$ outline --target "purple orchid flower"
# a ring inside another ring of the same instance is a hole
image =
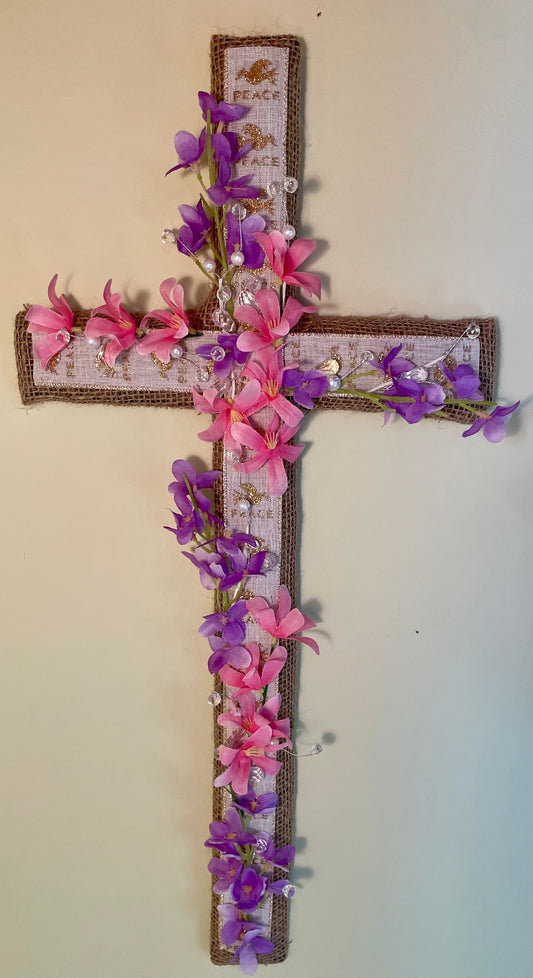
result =
[[[199,629],[199,633],[205,637],[209,637],[219,633],[224,641],[238,644],[245,638],[245,626],[243,620],[244,616],[247,614],[246,601],[242,600],[235,603],[225,612],[211,614],[204,616],[204,622]]]
[[[458,399],[482,400],[482,394],[479,389],[480,383],[480,379],[473,369],[468,364],[460,364],[452,371],[447,368],[444,362],[440,362],[439,367],[442,372],[450,382],[454,389]]]
[[[182,253],[187,255],[191,252],[195,253],[205,245],[206,238],[212,226],[211,218],[207,213],[205,209],[204,202],[200,199],[195,207],[188,205],[181,205],[178,209],[182,218],[185,223],[178,229],[176,245],[178,250]]]
[[[204,488],[210,488],[217,479],[221,477],[222,473],[218,471],[212,471],[200,474],[196,472],[192,464],[184,460],[176,460],[172,466],[172,472],[176,481],[169,484],[168,489],[174,496],[175,505],[185,515],[190,514],[191,503],[206,513],[211,510],[211,502],[200,490]]]
[[[234,364],[241,365],[245,363],[249,354],[238,349],[237,345],[238,335],[222,334],[217,337],[217,341],[216,345],[220,347],[224,350],[224,358],[220,360],[215,360],[213,366],[213,376],[218,379],[225,379],[231,371]],[[196,348],[196,353],[201,356],[207,359],[212,359],[213,343],[209,344],[202,344]]]
[[[211,822],[209,827],[210,837],[204,844],[207,847],[214,848],[225,854],[234,855],[237,853],[236,846],[240,846],[249,845],[255,843],[255,836],[250,833],[243,830],[240,816],[233,807],[229,807],[224,820]]]
[[[520,401],[508,407],[497,406],[489,415],[478,417],[468,429],[462,433],[463,437],[468,437],[482,430],[485,438],[492,443],[498,443],[506,436],[505,423],[513,412],[518,408]]]
[[[268,955],[274,950],[274,944],[268,939],[263,936],[264,928],[259,929],[256,924],[253,924],[254,930],[247,930],[242,939],[242,942],[236,951],[233,958],[227,963],[231,965],[238,959],[241,971],[244,975],[249,976],[254,975],[257,969],[257,954]]]
[[[410,424],[418,423],[425,415],[438,411],[444,403],[445,395],[443,388],[437,384],[420,384],[416,381],[405,378],[400,378],[394,382],[393,386],[386,393],[414,399],[412,402],[386,402],[389,409],[400,415]]]
[[[217,673],[226,665],[231,665],[238,669],[247,669],[251,663],[251,654],[244,646],[230,642],[218,636],[210,636],[209,642],[212,652],[207,664],[209,673],[212,675]]]
[[[244,267],[253,270],[262,268],[265,258],[263,250],[255,239],[255,234],[264,230],[266,221],[259,215],[250,215],[241,222],[229,210],[225,220],[227,235],[226,245],[228,261],[235,250],[241,250],[244,256]],[[247,192],[244,196],[250,196]]]
[[[413,369],[414,364],[405,358],[397,356],[402,348],[402,344],[399,344],[388,352],[381,362],[376,359],[370,359],[369,365],[394,380],[400,377],[402,373]]]
[[[256,909],[264,895],[267,881],[265,876],[259,874],[251,867],[247,867],[242,873],[239,878],[235,880],[231,890],[231,896],[237,908],[247,913],[249,913]]]
[[[261,190],[247,185],[251,178],[251,174],[232,179],[231,170],[231,166],[226,159],[222,159],[219,164],[219,169],[217,182],[210,187],[207,192],[209,197],[216,206],[220,207],[227,203],[229,199],[250,198],[256,198],[260,196]]]
[[[278,795],[274,792],[266,792],[258,797],[252,789],[244,795],[238,796],[234,802],[234,807],[239,809],[253,816],[261,814],[269,814],[276,810],[278,803]]]
[[[295,369],[286,369],[283,374],[282,382],[284,386],[292,390],[292,395],[294,402],[309,410],[314,409],[314,400],[323,396],[328,389],[328,379],[322,372],[315,370],[301,372]]]
[[[221,122],[226,123],[238,120],[249,110],[246,107],[235,104],[229,104],[223,101],[217,103],[213,96],[201,90],[198,94],[198,99],[204,120],[207,121],[207,113],[210,112],[211,124],[217,124]]]
[[[174,171],[184,168],[188,168],[200,160],[205,149],[206,135],[205,127],[201,132],[199,138],[187,131],[180,131],[175,134],[174,139],[175,150],[181,162],[174,166],[167,171],[165,176]]]
[[[256,851],[259,859],[265,863],[275,867],[284,869],[288,865],[294,861],[295,853],[295,847],[291,845],[282,847],[276,850],[274,844],[272,836],[268,833],[259,831],[255,833],[256,839]]]
[[[230,163],[234,163],[240,160],[249,152],[253,145],[251,141],[246,142],[240,147],[238,138],[235,133],[229,132],[223,133],[214,133],[212,139],[213,153],[218,163],[223,159]]]
[[[176,524],[176,528],[165,526],[163,527],[176,535],[177,541],[180,545],[184,545],[190,542],[196,532],[200,533],[203,529],[205,524],[205,520],[201,516],[191,505],[190,512],[183,515],[172,511]]]
[[[262,574],[262,567],[265,556],[264,551],[248,556],[242,550],[242,545],[256,546],[255,538],[247,534],[241,533],[234,533],[231,538],[219,537],[208,542],[215,545],[215,550],[206,550],[204,545],[197,547],[194,554],[184,553],[185,557],[191,561],[199,570],[201,583],[206,589],[213,590],[216,586],[221,591],[227,591],[239,583],[246,577]]]
[[[208,871],[213,875],[220,878],[213,884],[213,891],[218,894],[221,894],[228,891],[239,877],[243,868],[243,862],[238,856],[229,856],[225,859],[213,857],[208,864]]]

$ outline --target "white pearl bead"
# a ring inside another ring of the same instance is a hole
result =
[[[245,498],[240,500],[239,505],[239,510],[241,514],[246,515],[251,511],[252,505],[248,499]]]
[[[341,384],[340,378],[336,376],[333,376],[328,379],[328,386],[331,391],[336,391],[340,388]]]
[[[211,274],[215,271],[216,265],[214,260],[209,258],[204,260],[203,265],[204,270],[209,274]]]
[[[95,349],[99,349],[102,341],[100,337],[87,337],[86,340],[88,346]]]
[[[287,240],[291,240],[295,238],[296,232],[295,228],[291,225],[285,225],[282,230],[283,237]]]
[[[183,349],[180,344],[176,344],[170,348],[170,357],[173,359],[180,359],[185,354]]]
[[[232,253],[230,260],[231,264],[238,267],[244,265],[244,255],[241,251],[237,250]]]

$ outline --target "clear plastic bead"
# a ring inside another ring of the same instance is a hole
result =
[[[247,499],[245,498],[240,500],[239,505],[239,510],[241,514],[245,515],[249,514],[252,508],[252,503]]]
[[[165,228],[161,234],[161,239],[163,244],[176,244],[176,237],[173,231],[169,228]]]
[[[242,289],[238,296],[238,304],[243,305],[250,305],[254,304],[254,294],[250,291],[246,289]]]
[[[221,702],[221,696],[219,692],[213,690],[209,695],[207,699],[208,704],[213,707],[218,706]]]
[[[283,183],[283,187],[286,192],[291,194],[295,193],[298,189],[299,184],[297,179],[292,176],[285,176]]]
[[[466,335],[468,339],[476,339],[480,336],[481,330],[477,322],[472,322],[469,327],[466,331]]]
[[[209,371],[205,367],[201,367],[197,369],[196,377],[198,383],[202,383],[204,384],[208,382],[210,377]]]
[[[240,221],[244,220],[247,214],[247,211],[243,204],[237,202],[231,206],[231,210],[232,214]]]
[[[336,391],[340,388],[341,384],[341,379],[337,376],[331,376],[328,380],[328,386],[330,391]]]
[[[361,363],[366,363],[373,359],[374,355],[373,351],[369,350],[368,350],[361,352],[360,359]]]
[[[257,766],[252,766],[250,773],[250,779],[254,784],[258,784],[263,781],[264,777],[264,773],[262,769]]]
[[[323,749],[322,745],[320,743],[316,743],[312,745],[310,753],[314,755],[321,753]]]
[[[285,239],[289,241],[294,239],[296,235],[296,230],[292,225],[286,224],[288,225],[283,226],[281,230],[282,230],[282,234]]]
[[[266,851],[268,844],[268,839],[259,836],[254,846],[256,853],[262,855]]]
[[[226,311],[221,309],[218,309],[213,312],[212,316],[212,320],[217,327],[224,330],[231,330],[232,319],[230,315]]]
[[[412,380],[419,383],[424,383],[428,378],[428,372],[426,368],[422,367],[415,367],[402,374],[407,379]]]
[[[274,198],[280,195],[283,190],[283,186],[281,182],[277,181],[273,181],[267,185],[267,193],[270,198]]]
[[[178,359],[182,358],[184,354],[184,350],[180,344],[176,344],[171,347],[170,352],[170,357],[173,359]]]
[[[291,884],[287,883],[282,890],[282,895],[287,899],[292,899],[295,894],[295,887]]]
[[[230,287],[226,285],[221,285],[217,291],[217,298],[222,302],[226,303],[230,301],[232,297],[232,291]]]
[[[224,359],[226,355],[226,351],[220,345],[216,345],[211,348],[211,358],[216,362],[220,362]]]
[[[269,571],[275,568],[278,562],[278,556],[273,552],[268,551],[265,555],[262,567],[262,570]]]

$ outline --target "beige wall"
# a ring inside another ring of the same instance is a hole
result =
[[[322,656],[303,653],[299,707],[302,741],[330,740],[321,757],[300,762],[296,822],[299,888],[291,914],[291,955],[275,974],[283,978],[533,978],[531,593],[531,368],[533,12],[529,0],[383,0],[202,3],[5,0],[2,55],[5,217],[0,238],[3,270],[1,351],[3,576],[2,585],[2,893],[0,974],[6,978],[198,978],[219,974],[207,959],[209,890],[202,844],[209,818],[211,737],[205,650],[195,631],[210,602],[161,526],[167,519],[169,467],[174,457],[208,454],[195,437],[202,423],[189,413],[47,404],[26,411],[19,403],[11,342],[11,320],[24,301],[43,302],[53,272],[84,307],[97,303],[107,277],[139,308],[148,308],[164,276],[191,276],[185,261],[160,245],[159,234],[191,191],[186,180],[161,176],[173,162],[172,133],[198,125],[195,92],[209,85],[209,36],[215,32],[296,32],[306,44],[304,232],[323,244],[315,268],[327,277],[324,311],[428,313],[435,316],[496,315],[500,324],[499,393],[503,399],[525,398],[525,407],[502,446],[463,440],[456,425],[380,426],[379,418],[341,415],[314,417],[304,431],[311,446],[302,463],[302,600],[322,611]]]

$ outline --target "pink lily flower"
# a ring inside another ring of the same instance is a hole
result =
[[[266,464],[268,468],[268,477],[270,493],[275,496],[283,495],[287,487],[287,477],[283,463],[284,459],[291,462],[295,462],[304,448],[304,444],[290,445],[286,444],[296,433],[298,427],[291,427],[285,424],[278,427],[279,421],[274,413],[267,427],[263,434],[250,426],[239,422],[232,425],[231,432],[233,438],[239,443],[255,450],[254,458],[242,463],[241,469],[243,473],[251,473],[256,471]]]
[[[246,330],[239,335],[237,342],[238,349],[245,352],[255,351],[281,341],[298,322],[304,312],[316,312],[315,306],[304,306],[290,296],[281,312],[278,298],[273,290],[268,289],[258,291],[253,298],[259,307],[260,313],[250,305],[238,305],[234,313],[234,318],[251,326],[253,330]]]
[[[296,270],[302,263],[316,248],[316,241],[305,239],[295,240],[290,247],[288,241],[284,238],[280,231],[274,230],[268,234],[261,232],[256,232],[254,236],[265,252],[270,266],[281,282],[302,287],[303,294],[310,298],[313,293],[319,299],[321,295],[321,284],[319,276],[310,273],[296,272]]]
[[[223,683],[238,690],[243,689],[259,690],[270,684],[280,672],[287,658],[287,651],[284,647],[279,645],[275,647],[270,655],[261,663],[262,658],[259,647],[256,643],[249,643],[245,647],[252,657],[251,665],[244,674],[228,665],[223,666],[219,673]]]
[[[104,358],[108,366],[113,366],[119,354],[124,350],[132,346],[136,337],[136,324],[132,315],[124,309],[121,303],[121,293],[111,293],[111,278],[105,285],[103,294],[104,304],[93,309],[91,316],[86,325],[85,334],[87,338],[98,338],[102,337],[108,340],[105,345]]]
[[[282,584],[279,589],[278,605],[276,609],[270,606],[263,597],[256,597],[247,601],[247,610],[252,614],[259,626],[274,637],[285,639],[291,636],[296,640],[308,645],[319,655],[319,647],[315,640],[295,634],[303,628],[313,628],[316,624],[313,620],[296,608],[291,609],[291,597],[287,588]]]
[[[197,436],[202,440],[214,442],[222,438],[225,448],[240,454],[241,447],[232,435],[232,425],[237,422],[242,422],[262,407],[265,402],[262,398],[260,385],[257,380],[252,380],[243,388],[233,401],[229,398],[220,397],[217,389],[213,387],[201,392],[193,389],[193,399],[195,407],[199,411],[217,415],[212,424]]]
[[[161,362],[168,363],[170,359],[170,351],[177,342],[188,334],[189,328],[189,321],[184,311],[184,291],[182,286],[178,283],[176,278],[168,278],[160,284],[160,295],[171,309],[156,309],[146,315],[142,320],[140,325],[141,329],[149,319],[156,319],[165,324],[165,328],[152,330],[137,343],[136,351],[141,355],[154,354]]]
[[[271,754],[280,749],[281,745],[271,745],[272,731],[268,724],[260,727],[238,747],[234,748],[223,745],[219,747],[219,758],[222,763],[228,766],[224,772],[215,779],[214,786],[221,787],[231,783],[234,790],[239,796],[247,793],[251,764],[261,767],[266,774],[275,774],[280,770],[282,763],[267,755],[266,750]]]
[[[267,348],[259,353],[259,360],[249,361],[244,371],[246,376],[256,380],[260,385],[264,399],[264,403],[273,408],[282,420],[291,427],[298,427],[303,417],[303,412],[280,393],[284,369],[281,350],[271,350]]]
[[[58,277],[57,273],[51,280],[48,286],[48,297],[54,311],[40,305],[32,305],[25,316],[28,323],[28,332],[38,334],[34,341],[34,350],[40,361],[42,369],[45,370],[51,358],[67,346],[71,339],[74,319],[74,315],[64,294],[58,297],[55,288]]]
[[[237,694],[240,711],[238,711],[233,701],[231,713],[221,713],[217,721],[220,726],[236,726],[252,734],[265,725],[271,726],[271,739],[280,739],[285,742],[277,747],[291,747],[290,734],[290,722],[288,718],[276,720],[281,704],[281,695],[277,694],[271,697],[258,709],[254,693],[250,690],[244,690]]]

